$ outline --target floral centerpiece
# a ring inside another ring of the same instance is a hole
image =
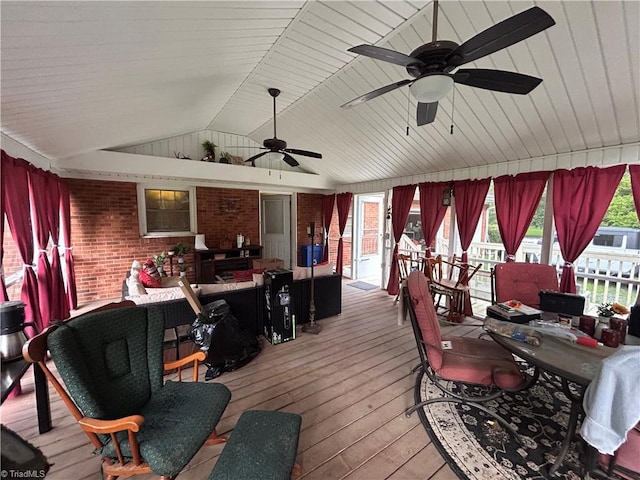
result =
[[[602,317],[612,317],[617,314],[620,315],[625,315],[629,313],[629,310],[623,305],[619,303],[615,302],[612,303],[608,302],[603,302],[602,304],[598,305],[597,309],[598,311],[598,315]]]

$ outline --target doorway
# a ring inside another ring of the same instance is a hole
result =
[[[278,258],[284,260],[284,268],[291,269],[291,264],[291,195],[283,194],[263,194],[261,196],[261,240],[263,248],[263,258]]]
[[[384,195],[356,195],[354,253],[353,257],[354,267],[354,273],[353,278],[375,284],[380,285],[382,274],[383,230]]]

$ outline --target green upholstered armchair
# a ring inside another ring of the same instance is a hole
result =
[[[109,480],[119,476],[154,472],[164,479],[174,478],[187,464],[204,444],[212,444],[225,440],[216,434],[215,428],[230,399],[231,393],[224,385],[217,383],[197,383],[197,365],[205,358],[203,351],[165,365],[165,369],[180,368],[190,363],[194,369],[194,382],[170,381],[164,383],[162,356],[165,320],[143,307],[114,308],[121,304],[113,304],[105,309],[88,313],[57,326],[51,326],[28,342],[22,350],[26,359],[39,364],[103,459],[102,470]],[[67,390],[47,367],[45,357],[48,349]]]

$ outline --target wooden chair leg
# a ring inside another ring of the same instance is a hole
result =
[[[298,479],[301,475],[302,474],[302,470],[299,464],[297,463],[295,463],[291,474],[291,479],[294,480]]]
[[[225,443],[228,439],[224,436],[222,436],[218,435],[216,430],[214,428],[214,430],[210,436],[209,436],[205,442],[205,445],[208,446],[216,445],[221,443]]]

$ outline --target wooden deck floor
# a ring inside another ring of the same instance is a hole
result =
[[[343,283],[343,315],[319,321],[324,330],[317,336],[300,333],[294,341],[275,346],[263,341],[263,350],[255,360],[237,371],[225,373],[216,380],[228,386],[232,392],[232,398],[218,427],[220,434],[231,431],[241,413],[248,409],[281,410],[300,414],[303,419],[298,455],[304,479],[416,479],[453,480],[457,478],[438,453],[416,415],[406,418],[403,410],[413,404],[414,376],[409,373],[418,358],[410,324],[396,325],[397,306],[393,306],[393,298],[381,290],[365,291],[348,286]],[[47,478],[54,480],[85,479],[98,480],[100,460],[91,453],[92,447],[55,392],[50,388],[51,408],[54,428],[46,434],[38,435],[32,376],[28,374],[22,382],[23,395],[6,401],[0,408],[1,422],[41,449],[53,465]],[[204,447],[178,477],[182,480],[206,479],[223,447]],[[444,334],[457,336],[478,335],[479,326],[443,326]],[[206,370],[201,366],[201,379]],[[140,480],[158,477],[144,476]]]

